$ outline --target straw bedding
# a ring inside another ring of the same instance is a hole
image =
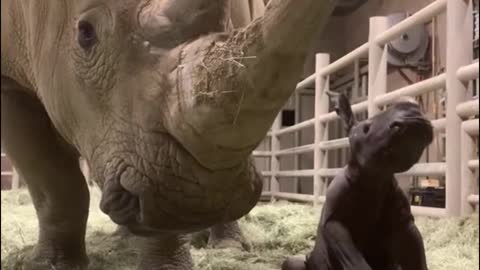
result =
[[[206,234],[196,234],[192,240],[192,252],[197,270],[278,270],[283,260],[289,255],[304,254],[310,250],[314,242],[316,228],[321,210],[305,205],[280,202],[274,204],[263,204],[258,206],[248,215],[241,220],[240,224],[251,245],[250,251],[232,249],[218,250],[206,248]],[[472,270],[479,269],[479,256],[478,213],[468,218],[446,218],[440,219],[417,217],[417,224],[424,237],[430,270]],[[37,235],[37,221],[28,192],[22,190],[18,191],[2,191],[1,246],[1,270],[21,269],[23,259],[35,243]],[[136,254],[134,237],[125,237],[112,235],[116,227],[98,208],[100,194],[98,190],[92,190],[92,199],[87,231],[87,245],[90,261],[90,269],[95,270],[105,269],[128,270],[135,269]]]

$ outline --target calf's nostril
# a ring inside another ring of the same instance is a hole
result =
[[[396,131],[396,133],[404,131],[405,127],[405,125],[401,123],[396,121],[391,124],[390,125],[390,129],[394,130],[395,133]]]
[[[363,129],[364,134],[367,134],[370,130],[370,125],[365,125],[364,124]]]

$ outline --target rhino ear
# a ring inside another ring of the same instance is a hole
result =
[[[347,133],[351,133],[350,132],[352,128],[356,123],[357,122],[353,113],[349,100],[346,95],[338,93],[327,91],[327,95],[330,97],[333,102],[335,107],[334,107],[337,114],[344,122]]]

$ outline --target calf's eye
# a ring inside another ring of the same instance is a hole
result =
[[[96,32],[94,27],[90,22],[81,20],[83,21],[79,21],[78,26],[78,42],[81,48],[82,48],[86,50],[91,48],[97,41],[97,37]]]

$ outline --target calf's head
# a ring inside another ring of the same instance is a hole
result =
[[[396,173],[406,171],[419,160],[424,150],[433,141],[433,128],[429,120],[425,118],[418,103],[411,99],[403,99],[396,102],[389,107],[384,111],[365,121],[357,122],[353,113],[348,99],[343,95],[337,95],[336,102],[336,112],[345,123],[348,134],[351,147],[351,158],[350,163],[372,172]]]

